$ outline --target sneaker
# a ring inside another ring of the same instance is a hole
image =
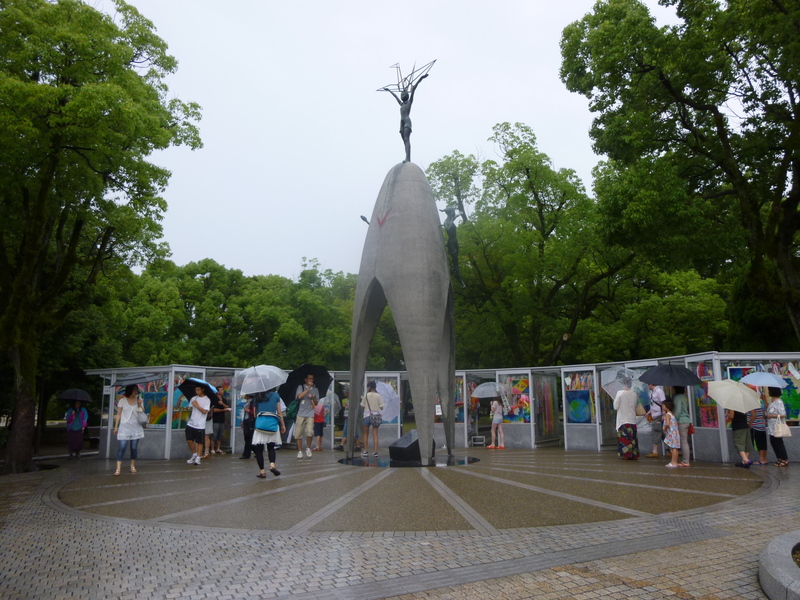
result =
[[[309,448],[307,448],[306,451],[306,456],[310,458],[311,456],[312,458],[312,450]]]
[[[189,464],[195,464],[195,460],[197,457],[196,453],[195,455],[194,453],[191,458],[186,461],[188,465]]]
[[[365,450],[361,452],[361,456],[364,457],[368,457],[368,452]]]
[[[199,456],[198,455],[195,459],[194,464],[197,465],[201,465],[201,457]]]
[[[298,460],[303,458],[303,452],[301,451],[299,451],[297,455]]]
[[[377,458],[378,456],[378,452],[374,452],[373,454],[374,455],[372,456]]]

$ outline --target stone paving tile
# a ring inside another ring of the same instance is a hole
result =
[[[757,560],[760,550],[775,534],[800,527],[800,486],[789,470],[768,469],[764,486],[757,492],[713,506],[679,513],[559,526],[497,529],[491,536],[460,529],[401,531],[315,531],[300,535],[247,529],[247,511],[235,511],[226,529],[137,520],[139,511],[125,510],[126,501],[110,516],[95,516],[70,508],[59,499],[59,489],[73,492],[93,479],[101,485],[117,485],[120,499],[140,488],[153,493],[130,479],[119,484],[104,475],[105,461],[90,460],[49,471],[0,478],[0,597],[5,598],[310,598],[590,598],[764,598],[757,581]],[[581,467],[588,462],[613,474],[616,465],[610,457],[583,453],[578,456],[537,452],[504,454],[503,465],[531,463]],[[711,465],[691,471],[727,478],[734,469]],[[324,459],[300,466],[303,482],[323,467]],[[279,494],[263,496],[262,505],[280,507]],[[151,463],[165,470],[164,477],[173,477],[174,464]],[[779,531],[765,524],[780,521]],[[352,502],[370,502],[368,494]],[[312,563],[316,575],[308,577]],[[76,571],[76,556],[82,569]],[[356,476],[353,487],[363,480]]]

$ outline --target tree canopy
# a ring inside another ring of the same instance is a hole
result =
[[[40,358],[51,333],[60,327],[75,309],[90,304],[96,283],[123,264],[136,265],[164,251],[156,242],[161,232],[159,222],[166,205],[160,195],[170,174],[146,159],[153,151],[178,144],[199,147],[197,105],[168,98],[164,78],[176,70],[177,63],[166,51],[166,44],[153,33],[153,24],[124,2],[115,2],[116,15],[114,19],[77,0],[4,0],[0,4],[0,197],[4,218],[0,224],[0,346],[7,352],[13,371],[15,396],[12,431],[4,470],[17,471],[29,469],[36,377]]]
[[[636,193],[627,195],[624,202],[606,208],[622,227],[634,217],[650,228],[657,226],[659,209],[702,230],[712,263],[721,264],[719,251],[730,252],[726,259],[731,264],[742,257],[733,246],[744,241],[747,284],[737,287],[738,292],[760,302],[779,300],[793,327],[796,341],[800,336],[800,258],[797,245],[800,228],[798,174],[800,163],[800,46],[797,41],[800,24],[800,4],[795,0],[662,0],[662,5],[674,7],[678,23],[659,27],[645,5],[638,0],[600,0],[592,12],[563,30],[561,77],[569,89],[586,96],[596,116],[591,131],[596,151],[608,156],[619,177],[638,181]],[[674,180],[674,185],[665,190],[663,173]]]

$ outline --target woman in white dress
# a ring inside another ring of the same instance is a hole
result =
[[[144,428],[139,423],[136,413],[143,410],[143,402],[139,394],[138,385],[132,384],[126,386],[124,395],[117,404],[114,432],[118,439],[118,449],[115,476],[120,476],[122,463],[126,449],[130,444],[130,470],[132,474],[137,472],[135,465],[138,453],[138,441],[144,437]]]

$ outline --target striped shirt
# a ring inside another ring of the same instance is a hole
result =
[[[759,401],[761,402],[761,407],[757,408],[752,411],[754,415],[750,425],[750,428],[757,431],[767,431],[767,425],[766,420],[764,414],[763,401]]]

